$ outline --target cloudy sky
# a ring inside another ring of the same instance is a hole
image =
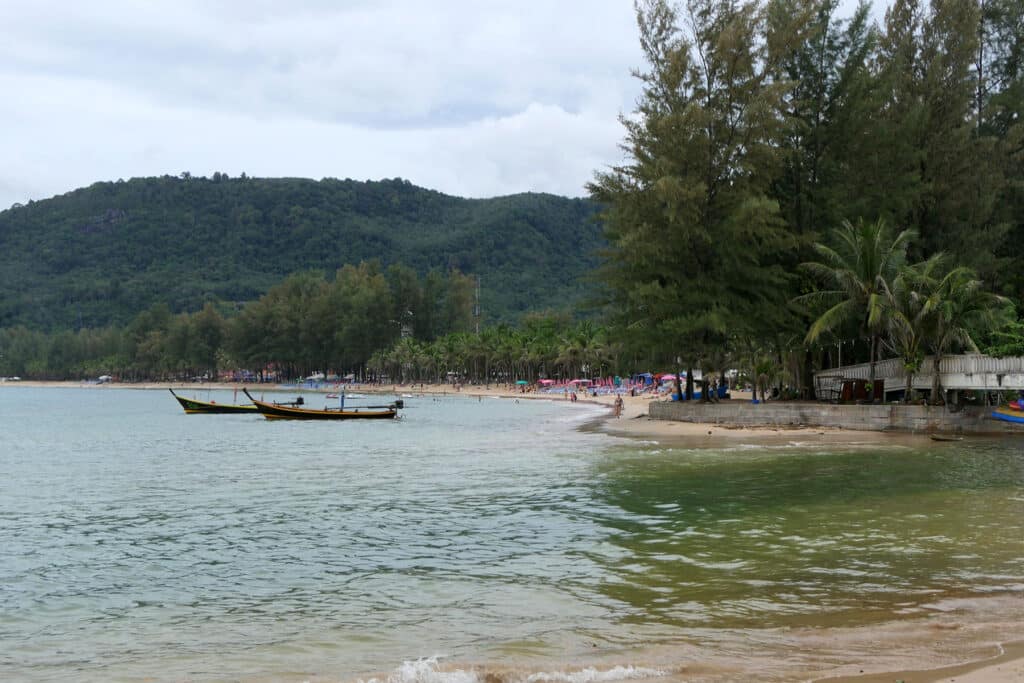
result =
[[[530,190],[580,196],[593,171],[621,160],[619,114],[632,110],[639,88],[629,74],[641,61],[631,0],[252,0],[94,1],[88,2],[0,0],[0,206],[53,196],[96,181],[184,172],[367,179],[400,177],[453,195],[484,197]]]

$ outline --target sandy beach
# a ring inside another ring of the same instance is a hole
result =
[[[647,412],[652,398],[648,396],[625,397],[622,415],[616,418],[613,413],[614,396],[588,396],[581,392],[576,405],[605,407],[607,412],[604,418],[585,427],[615,436],[650,441],[689,448],[713,448],[741,443],[810,445],[825,444],[847,445],[854,444],[922,442],[927,436],[816,428],[775,429],[727,428],[720,425],[680,423],[648,419]],[[949,661],[914,661],[909,670],[812,679],[810,680],[879,683],[893,681],[959,683],[1007,683],[1024,681],[1024,642],[1011,642],[1021,634],[1006,632],[1009,644],[993,644],[983,651],[979,650],[976,659],[948,667]],[[526,393],[504,386],[465,386],[458,390],[449,385],[415,385],[353,386],[348,390],[354,393],[386,393],[406,396],[451,395],[482,399],[568,401],[565,394]],[[240,402],[245,402],[241,384],[121,383],[96,384],[73,382],[43,382],[21,381],[0,383],[0,390],[15,391],[19,388],[38,387],[88,388],[102,390],[166,390],[170,388],[201,397],[203,392],[239,389]],[[311,389],[258,385],[254,388],[259,392],[310,393]],[[337,391],[334,387],[323,387],[322,393]],[[935,634],[936,642],[943,637]]]

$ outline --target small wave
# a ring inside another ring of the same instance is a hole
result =
[[[572,671],[539,672],[522,677],[513,675],[496,677],[486,673],[481,674],[473,670],[441,670],[438,664],[439,656],[434,656],[405,662],[384,680],[373,678],[366,680],[360,679],[359,683],[481,683],[503,679],[511,683],[519,681],[523,683],[608,683],[653,678],[665,676],[666,672],[656,669],[628,666],[618,666],[605,670],[590,668]]]
[[[660,677],[667,674],[663,671],[641,667],[625,666],[618,666],[603,671],[592,668],[586,668],[578,671],[566,672],[541,672],[530,675],[526,679],[526,683],[603,683],[611,681],[633,680]]]
[[[360,679],[359,683],[479,683],[479,678],[475,672],[461,670],[443,671],[438,668],[438,656],[434,656],[411,661],[405,661],[383,681],[373,678],[365,681]]]

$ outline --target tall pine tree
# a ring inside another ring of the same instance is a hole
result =
[[[636,4],[640,38],[648,69],[634,72],[644,86],[635,114],[625,117],[627,163],[598,174],[588,189],[606,207],[604,215],[611,247],[605,275],[610,286],[612,306],[623,329],[640,332],[638,342],[659,351],[666,361],[678,356],[691,369],[726,344],[730,335],[752,336],[775,330],[787,316],[786,277],[779,254],[792,245],[777,204],[768,194],[779,169],[779,144],[784,117],[783,102],[788,83],[772,79],[780,61],[800,38],[804,15],[769,25],[767,9],[755,2],[741,3],[728,0],[689,0],[680,11],[665,0],[646,0]]]
[[[878,59],[878,75],[882,97],[877,117],[878,142],[876,153],[879,162],[872,171],[872,176],[881,180],[885,191],[874,200],[880,214],[898,226],[915,228],[920,236],[915,256],[919,258],[943,251],[956,254],[961,263],[977,269],[983,276],[994,277],[1002,264],[994,256],[1009,227],[998,209],[998,198],[1004,183],[1005,161],[996,140],[979,129],[976,106],[978,87],[976,64],[981,17],[977,0],[933,0],[927,9],[916,0],[896,0],[888,11]]]

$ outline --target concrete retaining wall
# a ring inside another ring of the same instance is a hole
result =
[[[996,420],[989,417],[991,410],[978,407],[968,407],[952,414],[943,406],[883,404],[879,405],[841,405],[801,402],[773,402],[754,404],[748,401],[725,401],[716,404],[654,401],[649,404],[649,416],[654,419],[742,426],[820,426],[855,430],[962,433],[1024,433],[1024,426]]]

